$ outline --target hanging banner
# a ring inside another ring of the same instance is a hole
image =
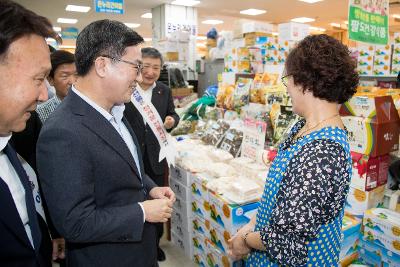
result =
[[[77,28],[73,27],[65,27],[67,28],[62,28],[61,33],[62,40],[63,39],[77,39],[78,35],[79,32]]]
[[[173,142],[172,138],[167,132],[163,124],[163,122],[155,107],[151,102],[147,102],[140,94],[140,92],[136,89],[134,89],[131,99],[133,104],[145,120],[150,127],[156,137],[158,141],[160,146],[159,161],[160,163],[164,158],[167,160],[168,166],[175,166],[175,161],[176,151]]]
[[[354,0],[349,0],[348,30],[349,34],[349,39],[366,43],[385,45],[388,43],[389,37],[389,26],[388,22],[389,10],[389,0],[372,1]]]
[[[124,0],[94,0],[95,9],[97,13],[107,13],[120,14],[124,14]]]

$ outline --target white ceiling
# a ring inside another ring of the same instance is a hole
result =
[[[290,21],[290,19],[297,17],[310,17],[317,20],[309,25],[331,29],[330,22],[343,23],[347,20],[348,0],[326,0],[314,4],[310,4],[296,0],[202,0],[198,6],[199,34],[204,35],[212,26],[199,23],[206,19],[222,19],[224,23],[216,26],[217,30],[232,30],[235,20],[244,18],[249,19],[259,20],[276,24]],[[171,3],[173,0],[125,0],[125,15],[117,15],[102,13],[97,13],[93,10],[93,0],[14,0],[17,2],[39,14],[49,18],[52,23],[56,26],[68,26],[68,24],[57,24],[57,18],[61,17],[78,19],[78,23],[74,26],[80,30],[93,21],[106,18],[118,20],[123,22],[140,23],[141,27],[134,29],[144,37],[151,37],[151,19],[147,19],[141,18],[141,15],[147,12],[151,12],[151,8],[166,3]],[[82,5],[91,6],[92,8],[88,13],[81,13],[65,11],[66,4]],[[251,8],[266,9],[267,13],[257,16],[251,16],[239,14],[240,9],[241,10]],[[400,0],[390,0],[390,14],[400,13]],[[400,31],[400,23],[390,19],[390,31]]]

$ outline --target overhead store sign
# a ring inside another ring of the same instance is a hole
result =
[[[389,11],[389,0],[373,1],[353,0],[349,0],[349,22],[348,27],[349,35],[349,39],[366,43],[386,45],[388,43],[389,35],[388,19]]]
[[[94,0],[95,9],[97,13],[107,13],[120,14],[124,14],[124,0]]]
[[[62,39],[77,39],[78,35],[79,32],[77,28],[73,27],[65,27],[67,28],[62,28],[61,35]]]

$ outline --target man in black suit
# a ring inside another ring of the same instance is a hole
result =
[[[142,80],[137,87],[137,89],[145,100],[152,103],[159,114],[164,123],[164,127],[168,130],[174,129],[179,121],[179,117],[175,111],[175,107],[173,101],[171,91],[165,84],[156,81],[160,78],[161,69],[163,65],[163,58],[159,51],[154,48],[142,48],[142,59],[143,63]],[[160,146],[155,135],[149,126],[139,112],[135,107],[132,102],[126,103],[125,116],[132,127],[138,139],[143,155],[144,168],[146,172],[158,186],[165,186],[166,176],[168,173],[168,167],[165,159],[159,162],[159,158]],[[165,261],[165,254],[159,246],[159,241],[163,234],[163,223],[157,224],[157,239],[158,261]]]
[[[145,173],[138,141],[133,131],[124,117],[124,103],[129,102],[136,83],[141,81],[141,59],[140,44],[144,41],[141,36],[120,22],[108,20],[99,20],[90,24],[81,31],[77,39],[75,55],[78,77],[70,92],[42,128],[37,145],[37,165],[44,193],[53,222],[59,233],[65,238],[67,245],[67,266],[133,266],[150,267],[157,266],[156,253],[156,231],[154,223],[165,222],[170,218],[175,195],[169,187],[157,187]]]
[[[38,101],[47,101],[47,91],[44,81],[51,67],[49,49],[44,38],[49,37],[57,38],[57,34],[53,31],[51,23],[45,18],[38,15],[11,1],[0,0],[0,31],[1,35],[0,48],[0,182],[0,201],[1,205],[0,220],[0,266],[51,266],[51,243],[40,198],[36,176],[31,167],[23,160],[17,154],[9,143],[12,133],[23,131],[29,118],[36,107]]]

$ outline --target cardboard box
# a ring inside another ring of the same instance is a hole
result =
[[[354,216],[347,214],[345,214],[343,218],[342,229],[342,236],[341,249],[339,259],[343,259],[347,257],[347,256],[355,253],[358,251],[358,247],[360,236],[360,232],[362,221],[358,218]]]
[[[390,59],[391,51],[391,45],[376,45],[375,48],[375,54],[374,52],[375,57],[380,56],[389,56]]]
[[[373,74],[373,66],[372,64],[368,65],[369,64],[365,65],[358,65],[357,70],[358,74],[364,76],[372,76]]]
[[[255,73],[255,74],[259,73],[263,73],[264,71],[264,65],[262,61],[251,61],[250,64],[250,69],[251,73]]]
[[[193,231],[191,231],[191,222],[190,218],[182,218],[180,213],[173,212],[171,218],[171,231],[178,235],[181,239],[187,240],[192,238],[193,234]]]
[[[350,265],[359,258],[359,253],[358,251],[356,252],[345,256],[344,258],[340,259],[339,266],[342,267],[346,267]]]
[[[191,237],[189,232],[183,233],[181,234],[183,235],[171,231],[171,239],[172,243],[179,247],[180,249],[184,251],[185,255],[189,257],[189,258],[193,258],[193,250],[192,237]]]
[[[250,61],[239,61],[233,60],[235,61],[225,61],[224,70],[226,72],[245,73],[250,73]]]
[[[227,255],[223,253],[213,246],[213,245],[210,241],[206,241],[208,245],[207,262],[209,267],[244,267],[244,263],[243,261],[239,261],[233,262],[228,255]]]
[[[170,187],[174,192],[176,196],[176,197],[185,202],[189,202],[189,204],[192,200],[192,193],[189,187],[187,187],[183,185],[177,181],[172,179],[171,181],[170,179]]]
[[[390,75],[390,62],[386,64],[388,65],[375,65],[374,63],[373,71],[373,75],[380,76],[386,76]],[[376,60],[375,63],[377,62]]]
[[[366,57],[371,56],[371,57],[375,55],[375,46],[371,45],[360,45],[356,47],[359,53],[359,57]]]
[[[192,229],[195,235],[199,235],[203,236],[208,239],[210,239],[211,238],[210,233],[211,225],[210,221],[199,216],[194,216],[192,220]]]
[[[351,152],[353,163],[353,172],[351,182],[351,187],[364,191],[369,191],[379,186],[386,184],[388,176],[389,159],[389,155],[385,155],[376,157],[372,157],[361,154],[355,152]]]
[[[192,204],[192,214],[203,218],[204,219],[209,220],[210,218],[210,206],[209,202],[203,199],[195,199],[191,202]]]
[[[189,224],[188,221],[193,217],[192,210],[192,206],[190,202],[186,202],[180,199],[181,198],[176,198],[176,202],[175,202],[173,207],[174,211],[174,214],[175,212],[177,217],[176,219],[180,222],[185,223],[186,227],[187,229]]]
[[[283,41],[299,41],[303,39],[307,36],[308,36],[310,32],[309,26],[310,25],[301,23],[290,22],[288,23],[278,24],[279,39]]]
[[[186,87],[184,88],[173,88],[171,89],[172,93],[172,96],[175,97],[179,97],[188,96],[192,94],[193,92],[192,88]]]
[[[261,49],[256,47],[252,47],[248,49],[249,51],[249,59],[251,62],[254,61],[262,61],[262,58]]]
[[[222,231],[222,232],[217,229],[213,227],[211,227],[210,232],[210,240],[217,249],[225,254],[227,254],[229,248],[228,241],[232,236],[228,231]]]
[[[378,244],[370,242],[364,239],[363,239],[361,240],[360,241],[360,252],[364,255],[368,255],[370,259],[371,258],[375,258],[375,262],[377,257],[380,258],[381,263],[385,264],[382,266],[400,267],[400,255],[388,250],[383,247],[378,245]]]
[[[400,213],[391,210],[379,208],[374,208],[376,209],[371,209],[365,212],[363,222],[364,227],[366,232],[368,227],[373,230],[388,236],[392,237],[398,245],[398,250],[400,253]]]
[[[206,174],[202,174],[201,173],[193,175],[193,177],[191,185],[191,189],[193,198],[200,201],[200,200],[209,201],[209,193],[207,188],[206,185],[208,179]]]
[[[242,24],[242,32],[243,34],[255,32],[262,33],[272,33],[274,30],[274,25],[268,23],[256,21],[247,21]]]
[[[391,75],[398,75],[400,72],[400,64],[392,64],[391,73]]]
[[[245,213],[252,210],[257,209],[259,204],[258,202],[241,205],[235,204],[231,204],[219,196],[214,194],[210,194],[210,216],[211,216],[210,220],[212,224],[217,229],[221,232],[227,231],[230,233],[236,233],[241,227],[249,222],[249,219],[245,215]]]
[[[177,181],[181,184],[185,186],[190,186],[192,182],[192,173],[184,169],[179,166],[174,166],[176,167],[170,167],[170,179],[176,180]]]
[[[265,33],[261,33],[253,32],[251,33],[245,33],[244,35],[245,45],[248,46],[262,45],[266,43],[272,37],[270,37]]]
[[[399,145],[400,123],[399,115],[391,96],[375,96],[367,93],[365,96],[359,95],[353,97],[347,102],[340,107],[340,113],[344,124],[349,132],[349,142],[352,151],[374,157],[387,154],[394,151],[398,150]]]
[[[345,211],[351,214],[358,216],[363,216],[364,212],[369,209],[377,207],[383,204],[385,188],[384,185],[367,192],[354,188],[350,186],[349,192],[346,200],[345,207]]]

